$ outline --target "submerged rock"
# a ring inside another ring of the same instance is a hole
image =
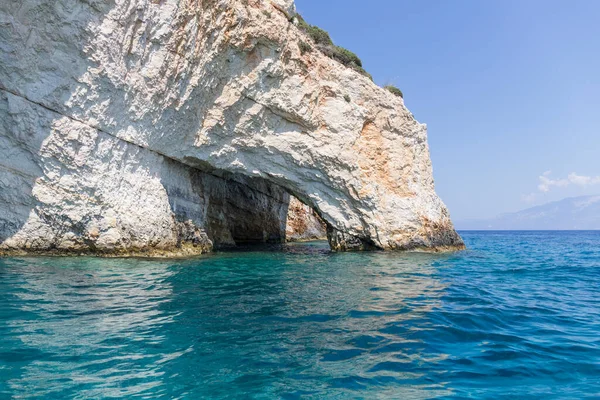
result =
[[[302,50],[308,39],[292,21],[294,6],[291,0],[110,1],[81,0],[25,0],[0,3],[0,191],[0,252],[187,255],[238,243],[284,241],[289,193],[315,210],[325,221],[332,249],[457,249],[465,247],[452,225],[447,209],[435,193],[425,125],[418,123],[400,98],[379,87],[364,76],[316,51]]]

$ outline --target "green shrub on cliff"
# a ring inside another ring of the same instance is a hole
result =
[[[362,67],[362,61],[356,54],[344,48],[334,44],[328,32],[316,26],[308,24],[301,15],[297,14],[298,27],[308,35],[312,39],[316,46],[322,53],[331,58],[336,60],[344,65],[353,69],[373,80],[371,75],[366,72]],[[302,54],[306,53],[308,50],[305,46],[301,45],[301,50]]]
[[[301,15],[297,14],[298,23],[298,27],[310,36],[313,41],[318,45],[333,46],[333,41],[332,41],[328,32],[316,26],[311,25],[306,22]]]
[[[352,64],[359,67],[362,67],[362,62],[360,58],[354,53],[346,49],[339,46],[333,46],[333,58],[337,60],[343,64],[348,66]]]
[[[383,87],[393,94],[402,98],[403,98],[403,94],[401,90],[398,88],[392,85],[385,85],[387,86]]]
[[[307,43],[303,41],[301,41],[299,42],[299,46],[301,53],[302,54],[306,54],[304,53],[308,52],[312,51],[312,47]]]
[[[333,46],[333,41],[332,41],[328,32],[316,26],[310,26],[307,31],[307,32],[316,44],[321,45],[329,46]]]

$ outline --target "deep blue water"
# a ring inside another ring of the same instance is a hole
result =
[[[600,232],[461,232],[470,250],[448,255],[385,253],[328,253],[326,243],[292,245],[276,252],[257,251],[215,254],[192,260],[172,261],[75,258],[24,258],[0,259],[0,398],[255,398],[260,399],[283,398],[387,398],[410,399],[441,398],[600,398]]]

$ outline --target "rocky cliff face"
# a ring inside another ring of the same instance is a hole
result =
[[[289,192],[314,209],[327,224],[332,249],[454,249],[464,247],[451,222],[447,210],[435,193],[425,129],[403,105],[403,100],[374,85],[369,79],[316,51],[303,51],[300,44],[309,40],[293,23],[294,4],[287,0],[115,0],[27,0],[0,3],[0,251],[69,251],[120,254],[152,251],[166,254],[195,253],[209,250],[213,245],[260,241],[280,241],[284,239]]]
[[[286,226],[286,241],[293,242],[297,241],[324,240],[327,238],[327,227],[324,221],[308,206],[304,204],[294,197],[290,197]]]

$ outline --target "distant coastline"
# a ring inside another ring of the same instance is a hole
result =
[[[600,196],[582,196],[569,198],[526,209],[519,212],[503,214],[491,219],[483,219],[457,220],[455,224],[457,231],[575,231],[589,231],[600,230]]]

